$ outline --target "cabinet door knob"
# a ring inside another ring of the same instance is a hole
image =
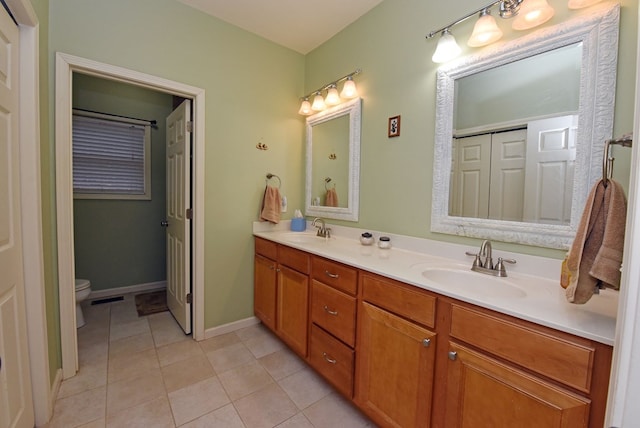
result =
[[[336,364],[337,360],[330,357],[328,355],[326,352],[323,352],[323,356],[326,361],[332,364]]]
[[[335,279],[339,278],[339,274],[333,274],[326,270],[325,269],[325,274],[329,277]]]
[[[338,315],[338,311],[330,310],[326,304],[323,309],[324,309],[325,313],[326,312],[330,315],[336,316]]]
[[[423,339],[422,343],[424,347],[429,347],[431,343],[431,339],[426,338],[424,339]]]
[[[448,358],[453,361],[455,361],[457,358],[457,352],[455,351],[449,351],[448,354]]]

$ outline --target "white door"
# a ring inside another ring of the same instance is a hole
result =
[[[576,151],[577,114],[528,122],[527,136],[526,173],[525,188],[524,221],[551,224],[568,224],[570,219]]]
[[[490,173],[491,134],[486,134],[475,136],[465,137],[457,139],[455,152],[457,157],[457,162],[454,181],[456,190],[455,199],[452,204],[452,215],[465,217],[482,218],[488,218]]]
[[[29,369],[29,358],[27,348],[24,292],[20,205],[18,118],[19,96],[18,92],[19,62],[19,30],[2,6],[0,9],[0,428],[11,427],[20,428],[34,426],[34,420]]]
[[[190,180],[191,172],[191,138],[189,129],[191,113],[191,107],[190,100],[185,100],[177,109],[172,112],[166,120],[166,168],[167,182],[166,193],[167,207],[166,212],[167,242],[167,304],[172,314],[187,334],[191,333],[191,265],[190,202],[191,184]]]
[[[499,132],[492,135],[491,146],[491,169],[489,215],[490,219],[513,221],[522,221],[523,217],[526,147],[526,129],[503,132]]]

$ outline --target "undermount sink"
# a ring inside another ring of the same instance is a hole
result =
[[[487,275],[475,272],[457,269],[437,268],[428,268],[422,272],[422,276],[448,290],[488,297],[524,298],[527,293],[507,279]]]
[[[320,237],[315,234],[299,232],[292,232],[288,233],[282,233],[282,239],[287,242],[291,243],[306,244],[316,244],[324,243],[328,242],[331,238]]]

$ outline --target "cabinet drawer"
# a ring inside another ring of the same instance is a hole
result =
[[[591,378],[595,349],[586,341],[578,343],[579,339],[573,342],[546,334],[518,324],[469,309],[452,305],[451,336],[464,341],[535,372],[544,375],[585,392],[590,392]]]
[[[356,299],[330,287],[316,280],[312,280],[312,298],[311,315],[312,321],[326,330],[350,346],[354,348],[355,340]]]
[[[310,268],[310,258],[309,254],[286,246],[280,245],[278,248],[278,262],[283,265],[287,266],[300,272],[305,274],[309,274]]]
[[[355,295],[357,290],[357,270],[353,268],[334,262],[324,259],[316,257],[313,258],[312,277],[315,279],[352,295]]]
[[[362,280],[362,298],[367,301],[401,316],[422,324],[428,327],[434,327],[435,323],[435,317],[436,297],[402,283],[384,278],[365,274],[361,276]]]
[[[353,395],[354,363],[354,351],[315,325],[312,325],[311,334],[309,359],[309,363],[343,394],[351,399]]]
[[[277,260],[277,243],[257,237],[255,237],[255,253],[262,255],[273,260]]]

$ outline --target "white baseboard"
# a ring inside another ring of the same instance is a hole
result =
[[[209,339],[213,337],[228,333],[260,323],[260,320],[254,316],[223,325],[211,328],[205,330],[205,334],[204,339]]]
[[[166,281],[156,281],[158,282],[153,282],[128,286],[108,289],[102,290],[95,290],[90,293],[88,300],[92,300],[111,297],[118,296],[125,294],[156,290],[166,288]]]

